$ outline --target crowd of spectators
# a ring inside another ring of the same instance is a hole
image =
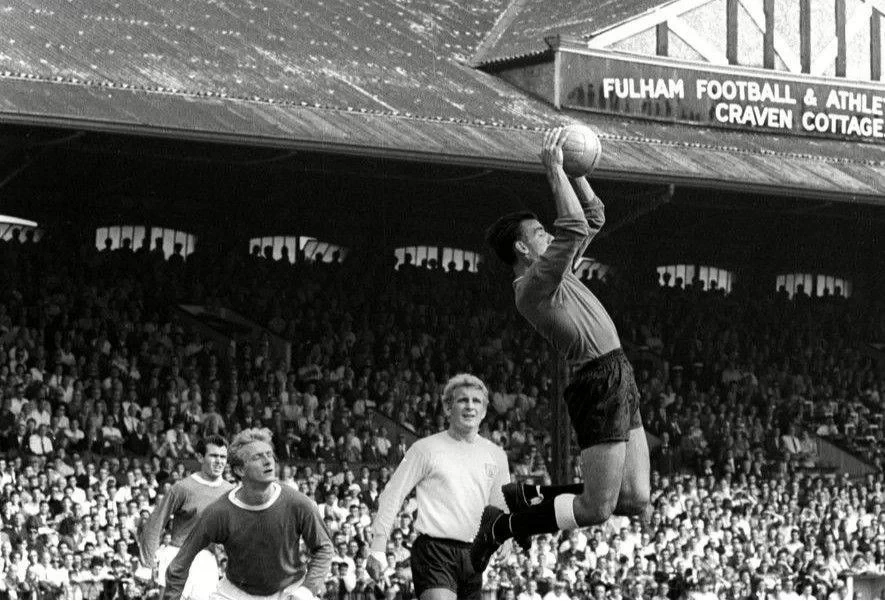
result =
[[[550,418],[556,364],[544,342],[515,314],[507,278],[484,267],[474,274],[466,266],[394,264],[389,258],[351,257],[344,262],[274,260],[230,249],[164,257],[161,241],[132,250],[130,242],[96,252],[90,244],[51,233],[39,243],[27,238],[0,244],[0,594],[20,598],[144,598],[156,595],[155,574],[138,565],[135,533],[160,494],[189,471],[199,437],[263,424],[273,431],[283,482],[315,498],[333,534],[336,553],[326,598],[410,598],[409,561],[414,503],[408,500],[389,544],[389,572],[377,583],[365,571],[366,543],[379,492],[412,439],[444,428],[439,390],[448,377],[466,370],[488,382],[492,404],[482,433],[506,449],[516,478],[549,482]],[[654,452],[653,515],[649,524],[617,517],[597,528],[535,539],[531,550],[496,560],[486,575],[487,595],[500,598],[847,598],[854,574],[885,574],[885,533],[881,444],[885,374],[882,361],[862,349],[863,340],[885,339],[885,316],[879,307],[833,294],[824,299],[753,296],[695,284],[660,287],[656,281],[587,275],[586,281],[613,314],[642,389],[646,427],[662,441]],[[181,302],[234,309],[292,345],[290,362],[273,359],[268,338],[237,346],[235,353],[186,321],[175,307]],[[857,482],[818,464],[818,435],[834,441],[867,458],[873,474]]]

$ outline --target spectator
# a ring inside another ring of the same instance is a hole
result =
[[[273,278],[254,277],[261,271],[233,252],[194,271],[188,260],[168,270],[160,239],[153,251],[157,261],[144,273],[115,268],[113,279],[91,263],[71,263],[75,254],[35,243],[17,252],[45,254],[38,280],[46,284],[0,290],[0,441],[6,466],[0,461],[0,565],[7,591],[22,596],[146,596],[157,593],[154,577],[131,567],[132,533],[161,493],[185,473],[192,446],[209,431],[236,430],[267,419],[287,435],[282,479],[329,508],[327,525],[345,541],[339,552],[355,565],[329,574],[333,595],[393,597],[409,593],[408,563],[412,533],[409,500],[389,560],[402,563],[377,582],[366,581],[360,567],[377,498],[407,442],[378,412],[431,432],[438,428],[440,382],[456,370],[478,365],[504,410],[487,429],[510,453],[518,479],[546,482],[550,457],[551,358],[548,351],[507,312],[508,298],[487,282],[492,274],[412,268],[380,278],[382,267],[294,263],[276,266]],[[581,533],[587,540],[537,538],[530,553],[518,552],[492,566],[496,595],[535,599],[556,591],[552,581],[562,580],[568,597],[808,596],[841,598],[850,593],[851,574],[885,572],[882,459],[884,422],[878,415],[885,390],[882,365],[855,350],[854,340],[885,336],[880,311],[844,297],[751,299],[693,285],[665,290],[598,276],[591,285],[615,307],[625,348],[653,343],[658,353],[635,363],[650,428],[664,444],[654,460],[654,517],[645,527],[619,521]],[[272,323],[292,345],[292,368],[280,370],[260,343],[240,347],[231,367],[227,356],[178,323],[169,307],[183,300],[233,308],[261,323]],[[870,478],[857,481],[834,477],[819,465],[818,435],[854,453],[874,467]],[[40,454],[30,444],[42,424],[53,448]],[[793,424],[798,447],[773,435]],[[133,455],[138,461],[112,463],[109,455]],[[139,255],[122,253],[113,260],[137,262]],[[470,341],[453,353],[451,340]]]
[[[54,449],[54,445],[52,439],[49,435],[47,425],[41,423],[38,428],[28,437],[28,450],[36,457],[44,459],[50,456]],[[33,420],[29,418],[28,423],[29,428],[33,425]]]

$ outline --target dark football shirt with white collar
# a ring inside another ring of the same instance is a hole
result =
[[[190,565],[197,553],[212,543],[223,544],[228,557],[227,580],[249,595],[264,596],[275,594],[303,579],[302,585],[320,596],[325,590],[325,578],[331,566],[333,548],[330,535],[313,500],[287,486],[274,483],[273,494],[268,502],[260,506],[246,505],[236,497],[238,486],[212,504],[200,515],[192,532],[167,570],[167,598],[179,598],[188,575]],[[303,565],[300,558],[300,542],[303,542],[309,555],[308,565]]]

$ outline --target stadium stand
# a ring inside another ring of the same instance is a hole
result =
[[[619,598],[845,599],[885,597],[885,519],[882,512],[885,422],[885,253],[882,248],[885,148],[881,141],[883,0],[677,0],[537,0],[107,1],[8,0],[0,12],[0,208],[29,220],[0,220],[0,598],[157,598],[157,575],[139,565],[135,534],[157,500],[192,468],[199,437],[263,424],[274,432],[283,482],[315,498],[336,540],[326,599],[410,598],[414,502],[407,500],[388,550],[390,569],[376,582],[365,571],[367,539],[380,491],[415,438],[443,428],[439,385],[458,371],[472,371],[489,383],[492,408],[482,432],[507,450],[515,478],[548,483],[554,469],[555,357],[515,312],[507,279],[475,259],[482,228],[503,211],[528,208],[549,219],[538,149],[544,130],[565,123],[584,122],[600,136],[604,150],[593,184],[606,203],[607,223],[592,248],[612,271],[585,281],[611,311],[639,379],[652,449],[654,512],[648,524],[614,518],[599,528],[534,539],[531,550],[496,559],[485,575],[485,597],[526,599]],[[685,98],[603,99],[600,77],[627,78],[685,83],[714,77],[782,89],[793,103],[696,102],[690,84]],[[810,281],[805,266],[855,278],[855,290],[816,292],[769,291],[776,279]],[[418,258],[424,244],[473,254],[471,265]],[[659,282],[655,267],[673,278],[688,257],[707,270],[707,279]],[[762,121],[725,124],[721,111]],[[715,265],[729,276],[714,288],[709,273]]]
[[[158,593],[154,574],[139,565],[135,534],[157,498],[190,469],[197,439],[209,432],[234,433],[247,426],[266,425],[275,435],[283,482],[315,498],[333,534],[337,554],[327,581],[327,599],[409,598],[413,502],[406,501],[388,549],[391,568],[376,582],[365,571],[366,542],[378,493],[414,436],[441,429],[440,383],[456,371],[473,371],[490,383],[491,408],[482,433],[506,448],[516,478],[548,482],[552,361],[545,346],[515,315],[497,273],[401,265],[351,254],[346,262],[282,264],[232,251],[216,258],[196,252],[180,263],[124,250],[101,251],[50,232],[39,243],[5,242],[0,249],[2,288],[0,299],[0,518],[0,592],[10,598],[150,598]],[[882,360],[861,352],[855,341],[885,335],[881,307],[846,298],[750,297],[738,287],[730,294],[693,285],[661,288],[652,278],[609,277],[587,282],[614,312],[627,349],[634,355],[649,429],[661,441],[653,454],[653,516],[648,524],[617,518],[600,527],[535,540],[529,553],[518,551],[493,563],[486,574],[486,597],[528,599],[617,598],[849,598],[865,577],[885,574],[881,415],[885,379]],[[293,343],[290,365],[270,361],[267,345],[222,346],[182,322],[176,308],[180,303],[231,308]],[[856,479],[823,463],[819,447],[836,444],[866,461],[869,474]]]

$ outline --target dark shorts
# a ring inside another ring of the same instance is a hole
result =
[[[482,590],[482,573],[475,574],[470,561],[470,543],[447,539],[434,538],[421,534],[416,539],[411,548],[411,565],[415,596],[419,598],[426,591],[433,588],[444,588],[456,593],[458,599],[480,599]]]
[[[622,349],[618,348],[578,367],[573,371],[571,381],[564,391],[564,398],[581,450],[603,443],[629,440],[629,430],[641,427],[642,423],[639,408],[639,393],[635,380],[633,368]]]

